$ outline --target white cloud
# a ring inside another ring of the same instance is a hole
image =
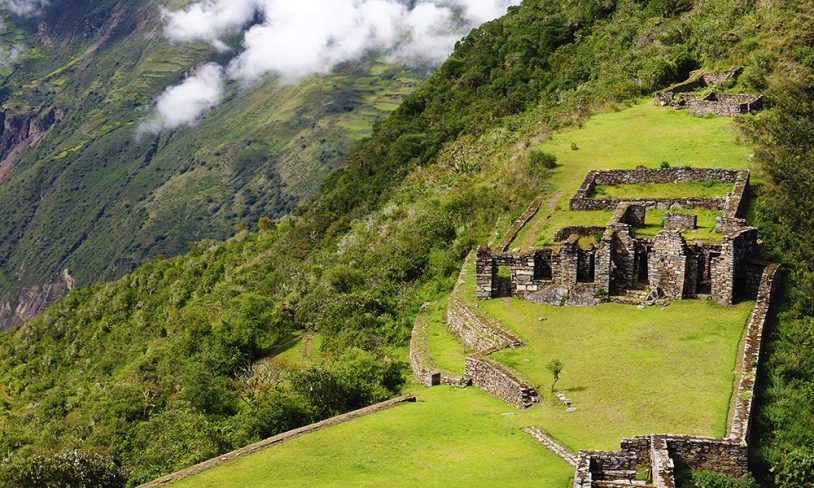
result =
[[[183,42],[205,41],[210,43],[220,50],[226,50],[227,46],[221,40],[222,36],[236,34],[253,19],[262,4],[262,0],[206,0],[193,4],[182,10],[173,12],[162,8],[162,15],[166,23],[165,33],[169,39],[176,42]]]
[[[153,117],[139,125],[137,134],[151,133],[156,134],[165,130],[194,124],[203,114],[221,102],[224,96],[224,79],[223,68],[213,62],[201,67],[196,73],[185,80],[179,85],[168,88],[163,94],[158,97]]]
[[[204,41],[223,52],[230,50],[223,39],[243,33],[242,47],[224,70],[211,67],[208,80],[188,80],[178,87],[169,89],[159,97],[154,118],[142,126],[142,131],[156,132],[192,123],[223,98],[223,77],[249,83],[269,74],[276,76],[284,83],[293,83],[310,74],[330,72],[338,64],[359,59],[371,51],[377,51],[406,64],[440,64],[452,51],[456,42],[472,28],[504,14],[509,6],[519,4],[520,0],[200,0],[179,11],[164,10],[165,34],[171,41],[184,43]],[[196,89],[207,89],[193,105],[189,103]]]
[[[22,56],[23,49],[18,45],[8,48],[0,47],[0,68],[6,69],[10,68],[15,65],[19,61]]]
[[[0,4],[6,7],[10,11],[16,15],[24,17],[32,17],[40,15],[44,7],[48,5],[49,0],[2,0]]]

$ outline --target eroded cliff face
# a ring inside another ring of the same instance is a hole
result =
[[[30,148],[34,147],[42,141],[53,126],[64,117],[65,113],[61,108],[50,108],[40,115],[34,114],[21,114],[6,110],[0,111],[0,181],[6,178],[11,172],[22,155]]]
[[[75,287],[75,282],[68,270],[64,269],[60,274],[52,277],[42,284],[24,288],[15,294],[12,294],[0,301],[0,330],[7,330],[19,326],[27,320],[42,312],[50,303],[63,297]]]

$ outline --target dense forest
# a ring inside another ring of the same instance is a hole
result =
[[[693,68],[721,69],[743,64],[740,89],[766,92],[771,106],[763,115],[743,120],[743,134],[755,144],[766,178],[757,192],[756,219],[771,253],[785,264],[787,283],[784,308],[772,332],[754,456],[757,477],[771,486],[798,487],[814,483],[814,273],[809,175],[814,174],[814,25],[811,2],[649,0],[527,0],[504,17],[484,25],[459,42],[451,57],[350,153],[346,166],[328,178],[314,202],[280,221],[260,219],[256,231],[241,230],[227,242],[201,241],[187,255],[148,264],[116,282],[77,290],[22,327],[0,337],[0,477],[7,486],[22,486],[24,473],[51,471],[67,464],[110,485],[143,482],[261,438],[389,397],[401,389],[407,374],[403,361],[412,319],[424,301],[450,289],[463,260],[475,243],[489,239],[522,211],[546,179],[546,169],[530,163],[525,142],[598,111],[631,101],[685,78]],[[323,356],[310,364],[293,364],[273,358],[293,336],[304,331],[321,335]]]

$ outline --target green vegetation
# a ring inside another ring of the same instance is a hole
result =
[[[560,357],[565,366],[556,387],[573,401],[578,410],[569,414],[556,398],[546,394],[542,404],[539,423],[556,438],[574,449],[617,449],[620,438],[654,432],[675,432],[721,437],[725,435],[727,414],[734,383],[733,368],[736,362],[739,341],[753,304],[749,302],[732,307],[723,307],[707,301],[675,302],[666,308],[652,307],[642,310],[627,305],[605,304],[594,307],[558,307],[534,304],[520,299],[483,301],[479,308],[489,313],[527,341],[527,347],[501,351],[491,356],[524,374],[542,391],[548,391],[553,377],[547,363]]]
[[[449,332],[446,326],[446,308],[439,303],[432,311],[430,315],[430,321],[428,343],[429,354],[440,368],[459,375],[463,373],[465,359],[467,352],[454,336]]]
[[[732,190],[734,184],[712,180],[700,182],[687,182],[664,184],[641,183],[609,186],[597,185],[593,197],[600,198],[655,198],[696,197],[703,198],[722,197]]]
[[[758,488],[759,486],[753,476],[749,475],[739,478],[734,478],[717,473],[705,471],[691,471],[690,473],[678,471],[676,480],[678,488],[694,488],[698,487],[709,488]]]
[[[508,417],[501,415],[512,410],[501,401],[477,389],[456,390],[446,387],[419,390],[417,403],[403,405],[296,439],[237,460],[172,485],[179,488],[190,487],[300,487],[307,480],[308,485],[326,487],[359,486],[427,487],[482,486],[497,483],[506,487],[526,487],[530,480],[545,488],[566,488],[574,469],[549,452],[517,427],[516,416]]]
[[[747,166],[748,148],[736,144],[731,119],[698,118],[643,103],[615,113],[656,89],[685,78],[692,67],[716,69],[743,64],[742,89],[762,90],[788,75],[780,70],[811,66],[810,39],[801,27],[811,9],[809,3],[726,0],[713,2],[527,0],[502,19],[486,24],[459,43],[452,57],[371,132],[328,179],[312,203],[270,232],[242,232],[225,243],[199,242],[188,255],[150,264],[113,283],[78,290],[20,329],[0,337],[0,449],[8,463],[27,463],[33,454],[52,455],[82,446],[126,468],[132,484],[178,469],[265,436],[379,399],[400,389],[404,345],[422,303],[452,289],[463,259],[475,245],[500,236],[541,190],[560,209],[590,168],[661,163],[737,167]],[[66,178],[21,165],[19,181],[2,186],[4,244],[14,242],[46,265],[62,264],[59,257],[79,241],[78,254],[65,265],[94,277],[92,264],[162,250],[163,242],[197,240],[196,230],[212,214],[249,222],[270,203],[272,192],[247,194],[229,189],[207,201],[208,186],[253,165],[260,154],[288,154],[283,146],[249,148],[242,137],[222,148],[246,157],[220,160],[207,137],[182,134],[148,141],[136,152],[128,117],[117,119],[124,99],[146,104],[157,90],[206,54],[193,52],[176,66],[139,44],[127,57],[101,49],[111,57],[132,60],[109,78],[102,59],[94,59],[95,71],[74,62],[59,73],[89,108],[100,103],[106,93],[91,94],[92,86],[126,77],[141,95],[122,89],[106,98],[121,101],[110,113],[89,113],[85,131],[69,137],[56,156],[89,138],[116,137],[83,156],[69,175],[112,174],[105,182],[74,183],[58,202],[40,205],[36,213],[52,217],[36,225],[27,219],[47,184],[61,185]],[[792,295],[801,307],[784,319],[766,407],[764,460],[783,479],[806,476],[812,435],[811,422],[810,286],[799,286]],[[801,103],[790,120],[758,117],[779,171],[766,177],[780,195],[805,195],[807,182],[793,167],[807,168],[811,104]],[[267,358],[299,330],[322,336],[321,360],[290,373],[275,389],[247,390],[263,401],[246,402],[241,372]],[[763,236],[777,247],[797,270],[795,283],[811,283],[809,218]],[[765,227],[812,210],[776,195],[767,200]],[[56,130],[29,158],[54,171],[74,161],[71,150],[59,160],[47,157],[62,133]],[[733,357],[736,342],[711,334],[685,340],[691,345]],[[724,423],[719,417],[700,418],[694,406],[675,419],[697,431],[715,432]],[[122,231],[79,240],[99,213],[98,195],[110,198],[102,228]],[[56,252],[35,239],[19,241],[21,231],[66,236]],[[531,168],[528,152],[539,149],[557,156],[557,168]],[[535,243],[550,208],[546,204],[522,242]],[[264,93],[249,91],[244,108],[264,113]],[[6,101],[9,107],[36,107],[51,94],[43,89],[39,98]],[[162,201],[190,213],[165,211],[183,225],[162,225]],[[671,334],[698,327],[698,313],[724,315],[716,310],[700,310]],[[614,448],[619,436],[612,425],[599,431],[602,443]],[[566,366],[559,386],[564,388],[579,364],[562,353]],[[731,384],[731,373],[712,367],[710,381]],[[182,161],[187,171],[165,185],[173,161]],[[222,125],[215,114],[211,124],[236,133],[244,118]],[[561,411],[546,405],[539,409],[555,426]],[[0,259],[9,271],[19,268],[3,246]],[[684,129],[664,138],[656,128],[674,125]],[[144,161],[154,143],[164,162]],[[142,239],[135,223],[146,215],[151,219]],[[201,197],[188,203],[182,194],[193,187]],[[121,32],[129,42],[159,42]],[[141,189],[128,198],[122,181]],[[569,444],[587,430],[577,424]],[[121,246],[105,252],[94,241]],[[622,116],[638,126],[616,127]],[[139,70],[135,57],[154,60]],[[557,133],[558,129],[582,124],[584,129]],[[508,418],[529,423],[539,420],[519,415]],[[243,161],[232,170],[220,171],[224,164]],[[725,324],[717,334],[735,334]],[[647,113],[665,121],[654,126]],[[593,408],[587,401],[574,414]],[[101,10],[113,2],[96,2]]]
[[[785,488],[814,485],[814,329],[814,245],[811,238],[814,233],[814,222],[811,217],[814,206],[814,197],[810,189],[814,170],[814,44],[814,19],[807,14],[796,21],[800,34],[789,41],[798,69],[776,83],[769,94],[776,105],[756,121],[746,124],[746,129],[759,146],[756,156],[766,174],[766,184],[762,189],[756,215],[758,225],[772,255],[784,264],[785,295],[778,319],[771,330],[766,367],[763,373],[756,401],[760,406],[756,426],[758,442],[756,452],[760,465],[757,474],[762,475],[776,487]]]

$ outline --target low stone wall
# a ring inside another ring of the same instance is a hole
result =
[[[618,205],[607,226],[615,226],[621,224],[625,224],[637,227],[645,226],[646,212],[646,206],[641,205],[629,202],[623,202]]]
[[[674,106],[677,108],[687,108],[693,115],[705,115],[732,116],[745,114],[762,109],[763,103],[763,97],[758,95],[746,94],[730,94],[719,92],[711,92],[704,95],[684,94],[680,94]]]
[[[187,469],[170,474],[139,486],[138,488],[154,488],[175,482],[198,474],[224,464],[237,458],[245,456],[292,439],[323,429],[407,403],[416,401],[416,396],[407,394],[360,409],[337,416],[312,424],[280,434],[228,453],[219,456],[195,465]]]
[[[539,401],[536,390],[507,367],[501,365],[487,358],[473,355],[466,358],[465,371],[465,376],[471,379],[472,385],[479,387],[510,404],[522,408],[528,408]]]
[[[459,340],[464,346],[477,351],[489,350],[499,346],[504,347],[520,347],[524,345],[523,341],[498,325],[471,311],[467,306],[463,305],[458,296],[452,295],[447,310],[447,324],[449,329]]]
[[[746,219],[721,216],[717,216],[716,219],[716,224],[713,232],[724,234],[734,234],[747,227]]]
[[[672,435],[662,436],[666,441],[670,457],[674,461],[676,469],[683,469],[713,471],[735,477],[741,477],[748,473],[748,450],[746,445],[719,439],[700,437]]]
[[[642,167],[630,170],[604,170],[595,172],[594,185],[616,186],[626,184],[648,183],[653,184],[663,184],[706,181],[711,180],[734,183],[737,179],[740,171],[716,168],[705,168],[679,167],[662,169],[658,168],[645,168]]]
[[[634,203],[645,207],[666,210],[674,206],[685,208],[704,208],[724,211],[734,217],[743,213],[745,204],[744,194],[748,188],[749,171],[740,171],[715,168],[700,168],[678,167],[666,169],[639,168],[631,170],[606,170],[589,172],[579,189],[569,202],[569,209],[574,210],[598,210],[616,208],[622,203],[627,202]],[[733,183],[733,190],[725,197],[702,198],[698,197],[664,198],[592,198],[596,185],[616,186],[626,184],[646,183],[657,184],[706,181],[711,180]]]
[[[749,437],[751,425],[751,418],[758,368],[761,355],[763,337],[767,320],[772,309],[774,296],[778,281],[779,265],[774,263],[766,266],[763,273],[754,308],[747,325],[744,349],[741,359],[739,384],[735,393],[736,397],[734,411],[727,439],[745,446]]]
[[[722,197],[707,198],[693,197],[680,197],[678,198],[632,198],[628,199],[616,198],[589,198],[573,199],[569,201],[569,206],[570,210],[577,210],[596,211],[616,208],[619,204],[627,202],[635,203],[643,206],[649,209],[666,210],[677,207],[688,209],[696,209],[725,210],[726,198]]]

